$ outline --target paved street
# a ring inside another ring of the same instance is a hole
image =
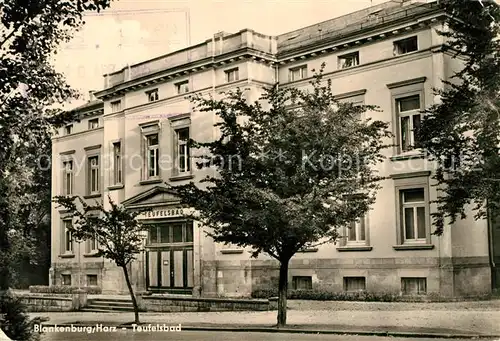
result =
[[[291,341],[301,341],[305,340],[316,341],[330,340],[347,341],[410,341],[414,340],[423,341],[437,341],[439,339],[379,337],[375,336],[326,335],[275,333],[222,332],[191,331],[169,332],[135,332],[129,330],[125,331],[118,331],[114,333],[97,333],[93,334],[81,333],[56,333],[44,334],[41,341],[106,341],[110,340],[131,341],[155,341],[166,340],[215,341],[223,340],[226,341],[260,341],[264,340],[269,341],[278,341],[282,340]],[[456,341],[461,341],[461,339],[453,339]],[[463,339],[468,341],[471,339]]]

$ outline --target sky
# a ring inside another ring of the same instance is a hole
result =
[[[104,74],[119,70],[128,64],[132,64],[175,51],[211,38],[214,33],[221,31],[233,33],[245,28],[250,28],[258,32],[269,35],[281,34],[387,1],[386,0],[161,0],[114,0],[110,8],[100,13],[90,13],[85,16],[85,25],[68,44],[61,46],[54,60],[56,70],[65,74],[69,84],[84,95],[81,100],[74,101],[64,107],[70,108],[81,104],[88,100],[88,91],[102,89],[104,85]]]

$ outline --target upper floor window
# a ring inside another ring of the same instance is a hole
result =
[[[411,37],[400,40],[394,42],[394,55],[400,55],[412,52],[418,50],[418,41],[417,36],[412,36],[414,37]]]
[[[426,241],[427,219],[427,214],[425,194],[424,188],[414,188],[410,189],[400,190],[400,212],[403,236],[403,240],[408,242],[417,241]]]
[[[95,194],[99,193],[99,174],[100,176],[99,167],[99,157],[97,156],[92,156],[88,158],[89,177],[88,181],[89,187],[89,194]]]
[[[187,81],[180,82],[175,84],[176,89],[177,93],[177,94],[181,94],[189,92],[189,81],[185,80]]]
[[[225,73],[226,82],[231,82],[239,80],[239,69],[237,68],[233,68],[235,69],[226,70]]]
[[[187,127],[175,130],[176,138],[177,163],[177,169],[178,173],[190,172],[190,158],[188,145],[189,137],[189,128]]]
[[[159,134],[151,134],[146,136],[147,146],[147,170],[148,178],[157,177],[159,176]]]
[[[121,148],[121,144],[120,142],[117,142],[113,143],[113,182],[115,185],[123,183],[122,182],[122,165]]]
[[[160,100],[159,99],[158,89],[152,89],[154,90],[147,91],[146,94],[148,98],[148,102],[152,102]]]
[[[69,135],[73,133],[73,124],[68,124],[70,125],[66,125],[64,129],[64,133],[65,135]]]
[[[119,100],[111,102],[111,112],[113,113],[121,111],[121,100]]]
[[[97,251],[98,250],[98,246],[97,239],[94,235],[94,237],[86,240],[86,244],[85,246],[86,250],[85,250],[87,254],[93,253]]]
[[[396,103],[399,122],[399,132],[398,132],[401,151],[404,152],[411,150],[415,146],[416,140],[415,136],[416,136],[415,132],[419,129],[422,115],[420,111],[421,106],[420,103],[420,95],[412,95],[414,96],[405,97],[396,99]]]
[[[292,81],[296,81],[298,80],[307,78],[307,65],[305,65],[298,67],[289,69],[289,80]]]
[[[351,53],[344,55],[338,57],[338,68],[341,69],[347,68],[359,65],[359,52],[353,52],[355,53]]]
[[[95,129],[99,127],[99,119],[97,118],[93,119],[90,119],[88,122],[88,129],[90,130]]]
[[[63,162],[63,173],[64,171],[63,178],[63,194],[66,195],[72,195],[73,193],[73,163],[72,159],[67,161]]]

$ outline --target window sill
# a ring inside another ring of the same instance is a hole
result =
[[[420,152],[410,151],[411,152],[406,152],[390,157],[390,160],[393,161],[401,161],[415,159],[421,159],[425,158],[425,154],[424,152]]]
[[[85,194],[84,199],[88,199],[97,198],[101,197],[102,195],[101,193],[97,193],[95,194],[86,195]]]
[[[179,181],[193,179],[194,177],[194,175],[192,174],[178,174],[180,175],[175,175],[169,178],[170,181]]]
[[[371,246],[356,246],[352,245],[354,246],[345,246],[339,247],[336,249],[340,252],[348,252],[365,251],[370,251],[374,248]]]
[[[152,178],[154,179],[149,179],[140,181],[139,184],[142,185],[146,185],[160,183],[162,182],[162,179],[158,178]]]
[[[310,253],[317,252],[318,250],[318,248],[305,248],[307,249],[302,249],[297,252],[299,253]]]
[[[94,257],[101,257],[98,254],[98,252],[93,252],[89,253],[86,253],[82,256],[87,258]]]
[[[240,249],[224,249],[220,251],[222,255],[223,254],[240,254],[244,252],[244,250]]]
[[[108,186],[108,190],[114,190],[123,189],[124,187],[124,185],[122,184],[118,184],[116,185]]]
[[[429,250],[434,248],[434,245],[432,244],[404,244],[400,245],[395,245],[394,244],[393,249],[397,251],[414,250]]]
[[[59,255],[59,258],[74,258],[75,256],[75,254],[63,254]]]

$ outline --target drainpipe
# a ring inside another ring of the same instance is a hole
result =
[[[491,210],[488,210],[487,220],[488,242],[488,247],[489,263],[491,271],[491,289],[495,289],[497,284],[496,275],[496,265],[494,259],[493,233],[493,225],[491,217]]]

